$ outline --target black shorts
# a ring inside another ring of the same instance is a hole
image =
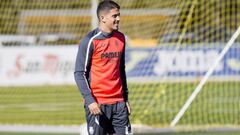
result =
[[[131,126],[129,120],[129,116],[127,107],[125,102],[118,102],[114,104],[108,104],[100,105],[101,111],[102,111],[102,115],[92,115],[89,110],[88,107],[85,107],[87,124],[88,131],[89,135],[102,135],[113,134],[122,135],[131,134]]]

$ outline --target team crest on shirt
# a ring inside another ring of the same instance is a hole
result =
[[[103,43],[104,44],[100,44],[102,45],[100,46],[104,48],[107,47],[107,44]]]

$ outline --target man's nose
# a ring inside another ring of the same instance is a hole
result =
[[[120,21],[120,16],[117,16],[116,19],[118,21]]]

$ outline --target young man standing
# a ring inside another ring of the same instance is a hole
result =
[[[125,39],[124,35],[118,31],[120,18],[120,6],[112,0],[106,0],[99,3],[97,10],[97,14],[99,21],[99,27],[89,33],[80,43],[78,52],[76,60],[76,65],[74,74],[77,85],[85,101],[84,105],[86,113],[86,117],[88,128],[88,133],[91,135],[104,135],[109,134],[122,135],[129,134],[131,129],[130,122],[129,123],[130,106],[128,100],[128,92],[125,69]]]

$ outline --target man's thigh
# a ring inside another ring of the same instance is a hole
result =
[[[117,135],[121,135],[130,134],[131,132],[131,126],[129,120],[129,115],[127,107],[125,102],[119,102],[115,105],[112,117],[112,123],[114,130]]]
[[[86,115],[87,126],[88,134],[91,135],[106,135],[106,132],[103,126],[101,126],[103,121],[101,117],[101,120],[99,115],[92,115],[89,110],[88,107],[85,107]]]

